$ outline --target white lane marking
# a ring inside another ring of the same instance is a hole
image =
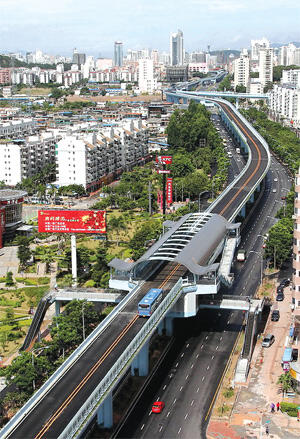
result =
[[[206,336],[205,339],[206,341],[208,338],[208,336]]]
[[[188,379],[189,375],[187,375],[186,377],[186,381]]]
[[[198,394],[200,388],[198,386],[197,391]]]
[[[149,413],[149,417],[151,415],[152,411],[152,409]]]
[[[176,369],[178,366],[178,361],[175,366]]]
[[[196,356],[196,359],[198,359],[199,355],[198,353]]]
[[[190,405],[192,406],[194,404],[194,400],[192,400]]]
[[[145,425],[144,423],[141,428],[142,431]]]
[[[187,419],[188,415],[188,413],[186,413],[185,417],[185,421]]]
[[[174,405],[176,402],[176,397],[173,402]]]
[[[182,385],[180,388],[180,393],[182,391],[183,387]]]
[[[222,337],[220,337],[220,342],[222,339]]]
[[[160,399],[160,397],[158,397],[157,400],[158,402]]]
[[[194,366],[194,365],[193,363],[191,366],[191,370]]]
[[[163,428],[163,426],[161,426],[159,430],[160,433]]]
[[[210,367],[210,366],[208,364],[207,369],[208,371]]]
[[[185,346],[188,348],[189,347],[189,343]]]
[[[218,350],[219,345],[218,347],[217,345],[216,350]]]
[[[204,381],[205,377],[204,375],[202,378],[202,383]]]
[[[182,353],[181,356],[182,358],[184,355],[184,353]]]
[[[167,389],[166,388],[166,385],[164,385],[163,390]]]
[[[204,345],[201,345],[201,349],[202,349]]]
[[[167,417],[169,417],[170,413],[169,411],[167,414]]]
[[[211,359],[213,360],[214,359],[214,355],[213,354]]]
[[[180,433],[182,428],[180,427],[178,431],[178,436]]]

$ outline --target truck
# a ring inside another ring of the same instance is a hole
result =
[[[246,251],[243,249],[239,249],[237,253],[236,261],[237,260],[239,262],[244,262],[246,259]]]

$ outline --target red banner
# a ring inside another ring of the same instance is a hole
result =
[[[173,201],[172,196],[172,178],[167,178],[166,186],[166,190],[167,202],[168,204],[172,204]]]
[[[162,164],[169,165],[167,164],[172,164],[172,156],[157,156],[156,158],[156,162]]]
[[[5,228],[5,208],[1,208],[0,206],[0,248],[4,247],[3,246],[3,236]]]
[[[96,234],[106,233],[106,211],[82,210],[38,210],[38,232],[43,233],[98,233]]]

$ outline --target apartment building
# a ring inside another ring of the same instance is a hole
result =
[[[273,80],[273,49],[271,48],[264,48],[259,50],[259,79],[262,85],[264,86],[269,83],[274,81]]]
[[[138,120],[124,120],[120,122],[118,126],[103,128],[92,133],[66,133],[57,145],[57,181],[59,185],[82,184],[89,191],[93,191],[101,187],[102,182],[106,183],[124,170],[130,170],[136,165],[143,162],[148,156],[147,130],[140,119]]]
[[[292,279],[293,303],[296,309],[300,309],[300,167],[295,177],[295,196],[294,219],[294,235],[293,240],[294,238],[293,247],[293,274]]]
[[[45,132],[41,134],[29,136],[22,139],[0,140],[0,181],[4,181],[8,186],[13,186],[20,182],[23,179],[32,176],[41,170],[46,164],[55,163],[55,146],[58,140],[58,138],[51,132]]]
[[[293,85],[287,84],[282,84],[280,85],[274,85],[272,90],[269,96],[269,101],[268,105],[272,115],[276,118],[286,119],[287,122],[293,121],[293,127],[300,127],[300,89]]]
[[[157,81],[154,75],[154,67],[153,60],[151,59],[140,59],[139,62],[139,74],[138,85],[140,92],[142,92],[153,93],[157,88]]]
[[[238,86],[243,86],[247,88],[248,89],[249,88],[250,68],[250,61],[247,49],[243,49],[238,59],[234,60],[234,89]]]
[[[10,84],[11,80],[11,70],[8,68],[0,68],[0,84]]]
[[[36,124],[33,119],[25,118],[27,119],[14,120],[10,121],[0,122],[0,139],[15,138],[19,138],[28,135],[34,134],[36,131]]]
[[[293,85],[299,88],[300,88],[300,69],[297,69],[293,70],[283,70],[282,74],[281,83],[284,84],[288,84]]]

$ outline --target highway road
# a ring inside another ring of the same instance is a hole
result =
[[[9,437],[16,439],[25,439],[57,438],[99,381],[103,378],[129,342],[137,333],[145,322],[144,319],[139,319],[136,313],[138,301],[151,286],[162,287],[167,292],[185,272],[185,267],[169,262],[154,278],[146,282],[137,295],[129,302],[121,313],[85,353],[68,371],[62,380],[58,382],[32,411]],[[244,133],[249,139],[249,145],[252,151],[252,162],[248,170],[240,180],[220,202],[212,212],[222,214],[226,219],[230,218],[237,207],[267,166],[267,154],[260,144],[227,106],[221,104],[226,112],[234,119]]]
[[[242,312],[200,310],[196,320],[201,328],[198,335],[188,336],[181,351],[168,371],[162,384],[153,395],[153,400],[145,409],[145,413],[136,429],[132,430],[130,437],[135,438],[204,438],[211,411],[211,406],[220,380],[240,329],[243,317]],[[260,272],[261,256],[263,236],[276,221],[274,217],[282,202],[281,197],[291,186],[291,182],[285,170],[276,159],[272,157],[272,166],[266,178],[266,190],[252,217],[243,230],[241,246],[246,249],[248,256],[247,263],[234,265],[235,280],[233,287],[225,293],[237,295],[253,295],[260,282]],[[162,414],[151,414],[151,403],[158,399],[164,401],[166,405]]]

